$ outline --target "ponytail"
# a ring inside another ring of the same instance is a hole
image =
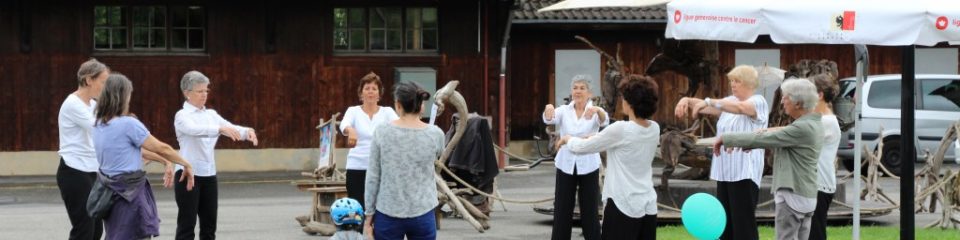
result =
[[[431,97],[430,93],[422,89],[419,85],[414,82],[408,81],[402,81],[396,85],[394,92],[394,99],[400,104],[403,109],[403,113],[408,114],[419,113],[422,109],[422,103]]]

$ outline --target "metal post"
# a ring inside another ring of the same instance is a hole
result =
[[[861,172],[862,150],[861,108],[863,101],[862,97],[863,95],[862,87],[868,76],[869,56],[867,47],[864,45],[855,45],[856,74],[855,105],[855,110],[854,114],[855,122],[854,166],[854,185],[853,189],[856,189],[855,200],[853,204],[853,221],[852,240],[860,240],[860,203],[859,192],[861,188],[861,178],[859,177]]]
[[[902,77],[901,100],[901,140],[900,144],[902,165],[900,175],[900,212],[901,216],[900,223],[901,233],[900,240],[913,240],[915,237],[914,230],[915,226],[914,203],[914,164],[916,160],[916,154],[914,142],[915,136],[915,61],[915,46],[911,45],[902,47]]]

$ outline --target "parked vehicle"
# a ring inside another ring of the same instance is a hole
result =
[[[883,142],[882,164],[893,173],[899,175],[902,161],[906,160],[923,161],[924,152],[936,153],[946,129],[960,119],[960,75],[916,74],[916,92],[915,131],[916,137],[913,141],[917,150],[917,157],[903,157],[900,150],[900,142],[905,140],[900,137],[901,75],[879,75],[869,76],[863,86],[863,93],[865,104],[861,104],[861,129],[863,142],[868,149],[876,150],[879,143]],[[840,79],[840,94],[834,106],[840,120],[853,121],[853,101],[855,94],[855,77]],[[853,171],[854,161],[854,128],[849,128],[844,134],[838,151],[838,155],[847,169]],[[945,160],[958,161],[955,154],[960,152],[960,143],[953,143],[954,147],[946,151]]]

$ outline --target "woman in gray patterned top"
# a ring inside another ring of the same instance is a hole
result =
[[[422,103],[431,96],[415,83],[403,81],[397,84],[394,91],[395,107],[400,119],[380,125],[376,128],[371,146],[365,186],[365,233],[373,234],[376,239],[418,239],[436,239],[436,224],[433,209],[438,205],[437,190],[434,181],[434,163],[442,153],[444,142],[443,132],[436,126],[426,124],[419,119],[423,108]]]

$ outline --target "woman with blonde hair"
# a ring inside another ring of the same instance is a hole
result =
[[[713,157],[710,170],[710,179],[717,181],[717,197],[726,210],[727,224],[721,238],[725,240],[755,240],[759,238],[755,215],[764,164],[764,151],[760,149],[748,151],[738,149],[730,152],[725,151]],[[675,114],[678,118],[689,117],[696,119],[702,114],[720,116],[717,125],[717,137],[729,132],[751,132],[766,128],[768,124],[769,105],[763,96],[755,93],[758,83],[758,73],[752,66],[739,65],[726,74],[731,88],[731,95],[720,99],[684,97],[677,103]]]

